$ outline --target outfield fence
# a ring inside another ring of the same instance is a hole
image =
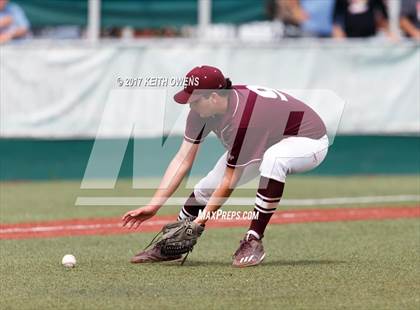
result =
[[[1,118],[0,136],[4,138],[15,137],[54,138],[60,139],[77,138],[94,138],[101,123],[102,115],[114,92],[121,90],[118,80],[154,77],[183,77],[192,67],[202,64],[217,65],[236,84],[257,84],[277,89],[328,90],[336,94],[346,103],[338,134],[393,134],[408,133],[418,135],[420,126],[420,96],[418,86],[420,82],[420,49],[415,43],[406,42],[392,43],[374,40],[340,43],[329,41],[285,41],[281,43],[201,42],[189,40],[148,40],[138,42],[122,43],[113,41],[92,45],[82,41],[73,41],[65,43],[35,42],[1,47],[0,53],[0,84]],[[115,117],[109,125],[107,137],[120,137],[125,135],[121,130],[129,117],[135,113],[143,128],[138,138],[162,136],[162,122],[165,112],[180,114],[180,110],[173,103],[171,96],[181,87],[168,87],[163,89],[166,97],[162,100],[159,93],[149,94],[147,100],[140,100],[134,95],[136,87],[126,87],[124,95],[113,109]],[[172,134],[183,134],[185,114],[173,125]],[[309,97],[309,101],[323,99]]]
[[[117,79],[156,77],[182,77],[192,67],[199,64],[210,64],[220,67],[235,84],[256,84],[280,89],[329,90],[344,100],[345,107],[338,130],[338,135],[329,151],[328,160],[312,173],[337,175],[344,174],[405,173],[418,175],[420,164],[420,91],[420,47],[412,42],[391,43],[376,39],[338,43],[330,40],[298,40],[273,43],[232,41],[228,42],[217,42],[182,39],[136,41],[103,41],[93,44],[82,40],[70,41],[34,41],[4,46],[0,50],[0,180],[19,179],[82,178],[97,133],[110,97],[117,92],[125,94],[112,108],[113,118],[105,124],[107,129],[101,139],[130,139],[122,129],[133,114],[142,126],[136,136],[142,151],[141,172],[146,176],[159,176],[178,147],[184,130],[187,108],[174,104],[171,97],[180,87],[159,88],[167,96],[156,101],[153,96],[143,101],[134,96],[135,87],[121,88]],[[206,173],[223,151],[215,137],[211,137],[200,154],[201,160],[194,173]],[[119,176],[132,177],[133,140],[130,140]],[[169,127],[170,139],[161,139]],[[315,98],[322,105],[322,97]],[[165,152],[161,145],[165,140]]]

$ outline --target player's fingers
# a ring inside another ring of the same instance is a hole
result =
[[[122,225],[123,227],[126,226],[126,225],[128,218],[124,216],[122,219],[123,224]]]
[[[132,223],[134,220],[135,222],[135,218],[130,218],[127,222],[126,228],[127,227],[129,229],[131,229]]]
[[[132,212],[130,211],[126,213],[125,213],[122,218],[123,221],[127,220],[130,216],[131,217],[130,213]]]
[[[132,217],[128,214],[126,214],[123,218],[122,220],[124,224],[124,226],[127,224],[130,219],[132,219]]]
[[[135,228],[136,224],[137,226],[141,224],[144,220],[136,217],[137,218],[133,218],[132,222],[131,220],[130,223],[129,229],[137,229]]]
[[[142,213],[141,210],[134,210],[130,211],[127,211],[129,212],[125,213],[122,219],[124,220],[131,217],[135,217]]]
[[[128,228],[129,229],[130,229],[132,224],[131,223],[136,220],[135,218],[131,217],[129,218],[125,221],[123,226]]]
[[[136,230],[138,229],[140,225],[143,221],[141,220],[137,220],[135,224],[133,225],[133,229]]]

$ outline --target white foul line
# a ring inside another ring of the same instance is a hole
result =
[[[351,197],[338,197],[328,198],[306,199],[282,199],[280,203],[283,206],[308,206],[331,205],[338,205],[359,203],[362,204],[392,202],[420,202],[420,195],[396,195],[394,196],[373,196]],[[75,204],[77,206],[143,206],[148,204],[152,197],[77,197]],[[223,205],[253,205],[256,199],[252,197],[232,197]],[[187,198],[179,197],[172,197],[167,200],[167,205],[183,205]]]

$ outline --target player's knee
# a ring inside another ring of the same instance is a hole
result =
[[[261,175],[281,182],[285,182],[286,177],[289,172],[289,168],[288,165],[289,159],[284,157],[275,156],[272,152],[265,152],[260,168]]]

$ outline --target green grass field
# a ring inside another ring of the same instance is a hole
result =
[[[267,257],[263,265],[254,268],[238,269],[231,268],[231,257],[246,229],[242,228],[227,228],[207,230],[183,267],[176,264],[156,265],[132,265],[128,262],[132,255],[147,244],[154,234],[145,233],[111,236],[92,236],[0,241],[0,309],[167,309],[171,308],[226,309],[416,309],[420,308],[420,219],[272,225],[268,227],[264,241]],[[131,189],[131,182],[121,180],[114,191],[101,191],[79,190],[79,182],[0,183],[0,223],[9,223],[56,219],[119,216],[131,207],[74,207],[76,196],[132,196],[149,193]],[[418,176],[372,177],[291,177],[286,187],[285,198],[307,198],[384,195],[419,194],[419,180]],[[73,253],[78,259],[77,267],[70,270],[63,268],[59,262],[65,253]],[[176,214],[179,208],[167,207],[159,214]],[[373,205],[346,205],[342,206],[324,206],[324,208],[368,207]],[[253,190],[244,190],[240,195],[254,196]],[[178,192],[179,197],[188,194],[186,190]]]

